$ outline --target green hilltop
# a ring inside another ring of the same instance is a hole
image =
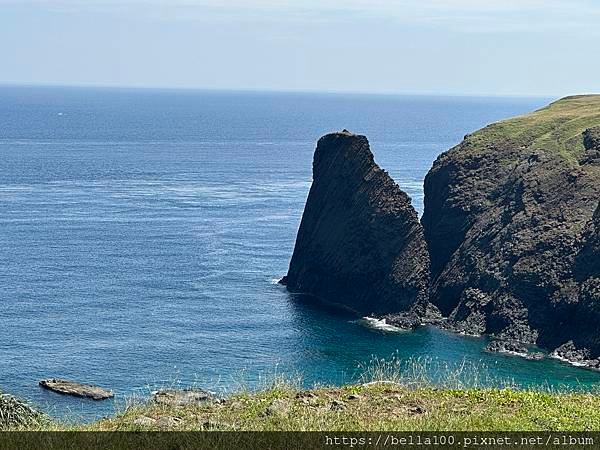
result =
[[[494,123],[466,137],[462,147],[468,146],[470,152],[485,148],[492,143],[496,145],[503,144],[521,148],[525,150],[543,150],[559,154],[571,164],[577,165],[578,158],[584,151],[583,136],[584,130],[600,127],[600,95],[580,95],[566,97],[556,101],[532,113]]]

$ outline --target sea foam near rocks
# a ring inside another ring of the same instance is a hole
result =
[[[363,317],[355,322],[359,324],[364,327],[387,332],[402,332],[406,330],[387,323],[386,318],[379,319],[372,317]]]

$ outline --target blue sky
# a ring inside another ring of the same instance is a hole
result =
[[[234,89],[307,90],[447,94],[540,95],[600,92],[600,1],[594,0],[247,0],[216,1],[212,0],[0,0],[0,83],[16,83]]]

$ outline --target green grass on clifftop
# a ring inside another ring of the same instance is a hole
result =
[[[29,429],[84,431],[121,431],[136,430],[159,431],[175,430],[266,431],[516,431],[535,431],[540,430],[567,431],[600,430],[600,397],[592,394],[577,393],[561,394],[505,389],[442,389],[431,387],[412,388],[395,383],[376,382],[364,385],[304,390],[282,385],[254,393],[241,393],[220,401],[191,406],[165,406],[150,402],[131,406],[117,416],[86,425],[68,426],[57,423],[26,427]]]
[[[485,431],[600,431],[600,395],[596,392],[580,392],[562,388],[558,390],[519,390],[510,381],[489,378],[487,366],[465,361],[453,365],[417,358],[406,360],[394,357],[387,359],[374,359],[365,366],[357,384],[338,387],[301,388],[301,379],[292,380],[278,375],[264,380],[258,390],[250,390],[242,384],[238,392],[219,399],[183,406],[155,402],[147,398],[129,398],[117,415],[89,424],[74,424],[38,417],[34,420],[23,420],[0,423],[0,430],[97,431],[208,431]],[[19,405],[19,411],[34,411],[17,402],[4,405]],[[0,403],[0,417],[16,409],[12,406],[3,412]],[[439,381],[433,385],[432,374]]]
[[[584,150],[582,133],[587,129],[600,126],[600,95],[583,95],[566,97],[530,114],[509,119],[492,124],[468,136],[465,141],[473,151],[484,148],[491,144],[500,144],[505,143],[531,150],[544,150],[562,155],[569,163],[577,164],[577,158]]]
[[[149,405],[134,407],[115,418],[102,421],[85,428],[96,430],[155,430],[166,429],[189,430],[256,430],[277,431],[282,430],[305,431],[366,431],[393,430],[418,431],[441,430],[463,431],[596,430],[600,430],[600,397],[589,394],[565,394],[555,395],[542,392],[487,389],[441,390],[430,388],[411,389],[395,384],[376,384],[367,386],[354,386],[306,391],[277,388],[258,393],[237,395],[222,403],[180,408]]]

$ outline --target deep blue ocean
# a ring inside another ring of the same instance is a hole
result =
[[[600,381],[600,374],[550,360],[533,361],[483,352],[484,339],[462,337],[426,327],[410,333],[386,332],[362,326],[355,318],[292,295],[273,282],[285,274],[311,180],[311,160],[316,141],[324,133],[345,128],[368,136],[377,162],[391,174],[422,212],[422,180],[437,155],[459,142],[463,136],[491,122],[537,109],[552,99],[430,97],[29,87],[0,87],[0,389],[25,398],[55,415],[83,421],[112,413],[116,403],[79,400],[44,391],[36,383],[45,377],[63,377],[115,389],[118,402],[131,395],[146,395],[159,387],[195,385],[220,392],[263,383],[277,375],[300,376],[306,385],[341,383],[356,380],[372,358],[419,358],[432,367],[473,365],[490,385],[507,379],[521,386],[566,386],[588,389]]]

